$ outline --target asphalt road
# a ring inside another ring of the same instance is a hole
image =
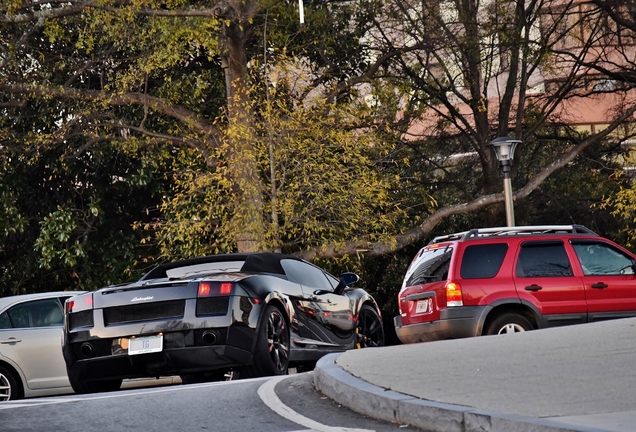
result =
[[[109,393],[38,398],[0,404],[0,432],[28,432],[32,431],[79,432],[94,431],[107,432],[135,431],[172,432],[177,431],[280,432],[316,431],[331,432],[362,432],[377,431],[381,432],[414,431],[418,429],[385,422],[355,413],[325,397],[314,389],[312,372],[281,377],[241,380],[226,382],[127,389]]]

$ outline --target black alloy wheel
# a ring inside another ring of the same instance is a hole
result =
[[[252,376],[261,376],[284,375],[288,374],[289,361],[290,335],[286,319],[280,309],[272,305],[268,305],[260,324],[253,367],[249,368],[247,375]]]
[[[363,305],[359,312],[356,327],[356,348],[377,347],[384,346],[384,333],[382,323],[379,315],[374,308],[368,305]]]

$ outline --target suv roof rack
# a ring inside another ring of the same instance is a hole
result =
[[[467,231],[441,236],[435,237],[429,244],[437,243],[445,241],[458,240],[465,240],[470,238],[474,238],[492,236],[515,235],[522,234],[540,234],[563,233],[599,235],[582,225],[574,224],[572,225],[548,225],[526,226],[502,227],[472,229]]]

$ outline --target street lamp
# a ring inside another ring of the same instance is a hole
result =
[[[491,141],[488,145],[492,147],[504,175],[504,190],[507,225],[510,227],[515,226],[513,202],[512,189],[510,174],[511,167],[513,162],[515,147],[522,141],[507,137],[500,137]]]

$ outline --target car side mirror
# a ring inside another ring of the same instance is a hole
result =
[[[341,295],[347,287],[356,283],[359,281],[359,277],[357,274],[350,272],[345,272],[340,275],[339,283],[334,290],[335,294]]]

